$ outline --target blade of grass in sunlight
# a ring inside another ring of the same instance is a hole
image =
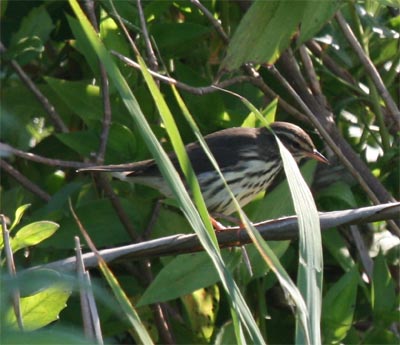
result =
[[[99,267],[102,272],[121,307],[124,313],[124,314],[132,325],[143,344],[153,344],[153,342],[145,327],[136,311],[132,305],[128,297],[123,290],[118,281],[112,272],[108,267],[106,263],[99,253],[97,249],[76,214],[73,208],[70,199],[69,202],[69,207],[74,219],[92,252],[96,255],[99,265]]]
[[[185,214],[188,220],[197,233],[202,244],[210,256],[216,267],[222,282],[232,300],[233,308],[239,315],[249,334],[253,343],[258,343],[263,344],[264,340],[256,324],[252,315],[230,273],[226,268],[220,255],[219,250],[211,235],[207,230],[183,185],[178,174],[174,168],[168,157],[155,137],[126,81],[108,52],[105,48],[80,8],[76,0],[70,0],[70,4],[78,18],[83,29],[87,36],[89,41],[96,53],[103,63],[111,80],[114,84],[120,95],[126,107],[142,134],[143,138],[157,163],[160,170],[173,192]],[[183,149],[178,147],[176,153],[181,154]],[[244,342],[244,339],[236,339],[240,343]],[[149,85],[154,81],[150,79]],[[145,65],[142,70],[145,71]]]
[[[307,311],[301,319],[306,320],[308,324],[304,325],[296,324],[296,343],[304,343],[308,340],[313,344],[321,344],[321,332],[320,324],[322,304],[322,275],[323,267],[322,244],[320,225],[318,213],[312,194],[301,174],[296,162],[290,153],[277,138],[285,173],[289,186],[299,225],[299,259],[297,284],[307,307]],[[253,111],[264,125],[268,127],[268,125],[263,117],[253,105],[244,98],[239,96],[252,112]]]
[[[193,130],[199,142],[215,168],[224,182],[226,188],[235,204],[236,209],[239,214],[241,221],[259,252],[273,272],[276,274],[281,285],[288,293],[296,304],[301,325],[304,332],[304,339],[303,343],[310,343],[308,328],[308,315],[306,305],[298,289],[285,270],[274,253],[255,228],[241,208],[226,182],[219,168],[217,163],[209,150],[207,145],[198,128],[176,89],[173,86],[173,90],[178,103],[181,108],[183,113]],[[257,109],[246,100],[243,101],[262,123],[268,125],[263,117]],[[241,96],[237,95],[239,98],[243,98]]]

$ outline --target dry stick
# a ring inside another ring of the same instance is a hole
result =
[[[98,59],[100,71],[100,80],[102,97],[103,105],[103,112],[102,131],[100,135],[100,142],[98,150],[96,156],[96,164],[103,164],[106,150],[109,133],[110,129],[112,113],[109,92],[109,82],[106,70],[103,63]],[[98,24],[95,12],[95,5],[93,0],[85,0],[84,2],[88,16],[92,25],[97,33],[99,32]]]
[[[11,58],[10,63],[12,67],[26,86],[34,95],[41,104],[49,116],[57,131],[60,132],[68,132],[68,128],[64,123],[60,116],[57,112],[54,107],[47,98],[37,87],[34,83],[24,71],[18,63],[18,62]],[[0,53],[5,53],[7,50],[0,40]]]
[[[163,342],[167,344],[174,344],[175,342],[169,323],[165,309],[161,304],[154,304],[153,308],[155,319],[156,324]],[[124,24],[120,16],[117,12],[112,0],[110,2],[113,11],[116,16],[117,20],[133,50],[138,55],[137,49]],[[146,275],[151,278],[152,274],[151,267],[145,263],[142,267],[142,272]],[[108,192],[113,193],[113,191],[111,190]]]
[[[0,220],[2,228],[2,234],[5,254],[7,263],[7,267],[10,277],[15,278],[16,276],[16,271],[13,254],[11,247],[11,245],[5,217],[3,214],[0,214]],[[12,301],[15,315],[19,329],[22,331],[24,330],[21,307],[20,302],[20,292],[18,286],[16,286],[11,288]]]
[[[279,104],[282,108],[284,110],[296,118],[307,122],[307,117],[302,113],[281,98],[271,89],[263,81],[260,77],[246,76],[238,76],[227,80],[221,81],[212,85],[201,87],[194,87],[179,81],[173,78],[169,77],[148,69],[148,72],[155,78],[169,85],[174,85],[180,89],[196,95],[203,95],[221,91],[217,88],[226,88],[232,85],[242,83],[249,82],[259,88],[264,94],[272,99],[279,98]],[[138,63],[115,51],[111,51],[112,54],[118,57],[121,61],[134,68],[140,70],[141,68]]]
[[[398,127],[400,127],[400,112],[387,89],[384,84],[377,70],[372,62],[362,48],[360,44],[343,16],[339,10],[335,15],[336,20],[338,23],[344,35],[352,48],[360,60],[364,67],[367,73],[368,73],[385,103],[391,115],[396,122]]]
[[[290,77],[296,89],[296,92],[289,83],[278,71],[273,65],[270,70],[275,76],[285,87],[307,115],[312,123],[318,130],[324,139],[340,160],[366,192],[372,201],[377,205],[381,202],[396,201],[379,181],[372,174],[368,168],[360,158],[343,138],[338,131],[333,121],[333,115],[327,108],[321,107],[307,90],[307,86],[292,55],[287,51],[281,55],[282,67]],[[391,230],[400,238],[400,229],[395,223],[390,221]]]
[[[0,168],[4,170],[6,172],[18,182],[25,188],[46,202],[50,201],[51,197],[51,195],[50,195],[43,190],[38,186],[32,182],[4,160],[0,159]]]
[[[196,234],[178,234],[135,244],[126,245],[115,248],[106,249],[99,251],[106,262],[110,262],[122,260],[130,263],[134,260],[140,260],[147,258],[196,252],[204,250],[201,245]],[[320,214],[321,231],[325,231],[334,227],[355,224],[360,224],[391,219],[395,219],[400,217],[400,203],[363,207],[356,209],[351,209],[321,213]],[[272,241],[291,240],[298,237],[298,221],[296,216],[291,216],[270,220],[254,224],[257,229],[265,240]],[[236,226],[216,233],[219,245],[222,248],[238,247],[251,242],[247,232],[242,228]],[[32,270],[46,268],[70,271],[75,269],[75,256],[65,259],[43,265],[30,268]],[[85,267],[90,268],[96,267],[98,263],[96,257],[93,253],[86,253],[84,256]],[[177,234],[181,229],[176,229]]]
[[[151,70],[156,71],[158,70],[158,62],[152,46],[151,42],[146,23],[146,20],[144,16],[141,0],[135,0],[137,1],[137,5],[140,22],[146,49],[149,63],[149,66]]]
[[[84,263],[82,257],[82,252],[79,237],[75,235],[75,248],[76,266],[76,270],[78,278],[79,285],[80,299],[81,312],[82,314],[83,328],[85,336],[88,340],[94,340],[94,331],[92,321],[91,312],[87,296],[87,288],[84,284],[84,276],[85,270]]]
[[[352,85],[357,85],[356,82],[349,72],[340,66],[328,55],[324,53],[320,45],[314,40],[311,40],[306,43],[306,45],[314,55],[321,59],[323,64],[335,75]]]
[[[204,14],[214,27],[217,32],[225,43],[228,44],[229,42],[229,38],[227,34],[225,32],[221,24],[207,8],[198,0],[190,0],[191,3],[195,6]]]
[[[313,94],[321,105],[322,106],[327,107],[327,103],[322,91],[317,75],[315,71],[313,63],[309,55],[305,46],[301,45],[299,49],[300,57],[302,61],[304,66],[304,70],[309,82],[309,84]]]
[[[38,155],[20,150],[13,147],[7,144],[0,142],[0,152],[4,152],[9,153],[28,160],[51,166],[59,167],[64,168],[73,168],[77,169],[87,167],[93,165],[91,164],[83,163],[75,161],[69,161],[56,159],[48,158]]]

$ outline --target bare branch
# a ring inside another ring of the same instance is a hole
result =
[[[68,128],[64,123],[61,117],[57,112],[46,96],[39,90],[35,84],[29,77],[21,67],[16,60],[12,59],[10,63],[12,67],[16,72],[22,81],[26,86],[34,95],[41,104],[49,116],[51,121],[55,127],[58,132],[68,132]],[[7,49],[0,40],[0,53],[6,53]]]
[[[28,160],[51,166],[66,168],[73,168],[77,169],[87,167],[93,165],[91,164],[83,163],[75,161],[70,161],[55,159],[48,158],[28,152],[22,151],[11,146],[7,144],[0,142],[0,152],[16,155],[17,156]]]
[[[202,248],[196,234],[179,234],[145,242],[109,249],[100,250],[101,255],[106,262],[125,260],[136,260],[144,258],[155,257],[200,251]],[[321,229],[324,230],[343,225],[360,224],[370,222],[399,218],[400,212],[400,202],[360,208],[329,212],[320,214],[320,219]],[[297,216],[291,216],[274,220],[270,220],[255,224],[256,227],[264,239],[277,241],[295,239],[298,235]],[[246,231],[237,227],[233,227],[223,231],[217,232],[216,236],[221,247],[230,247],[241,246],[251,241]],[[66,258],[52,263],[31,268],[30,270],[41,268],[48,268],[69,271],[75,269],[75,257]],[[97,267],[97,260],[93,252],[82,255],[87,268]]]
[[[102,95],[103,107],[103,112],[102,131],[100,135],[100,142],[98,150],[96,156],[96,164],[103,164],[106,150],[112,115],[110,98],[109,93],[109,82],[106,69],[104,65],[100,59],[98,59],[100,71],[101,91]],[[99,28],[98,23],[96,16],[95,9],[95,4],[93,0],[85,0],[84,2],[89,19],[96,32],[99,32]]]
[[[0,168],[4,170],[6,172],[18,182],[25,188],[31,192],[39,197],[46,202],[50,201],[51,197],[51,195],[50,195],[23,175],[17,170],[5,161],[1,159],[0,160]]]
[[[370,59],[364,51],[361,46],[350,27],[343,16],[339,10],[335,16],[338,23],[342,31],[350,45],[360,60],[364,67],[367,73],[368,73],[385,103],[391,115],[397,123],[397,127],[400,127],[400,112],[386,87],[385,86],[380,75],[374,65]]]
[[[149,66],[151,70],[156,71],[158,70],[158,62],[155,54],[153,49],[149,34],[147,29],[147,25],[142,6],[142,4],[141,0],[136,0],[137,4],[138,12],[140,20],[143,37],[144,40],[147,53],[148,61]]]
[[[226,45],[227,44],[229,43],[229,38],[227,34],[225,32],[220,22],[214,18],[213,14],[198,0],[190,0],[190,2],[200,10],[207,18],[211,23]]]

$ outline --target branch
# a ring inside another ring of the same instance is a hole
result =
[[[78,169],[86,167],[91,166],[91,164],[83,163],[74,161],[70,161],[55,159],[48,158],[28,152],[22,151],[11,146],[7,144],[0,142],[0,153],[12,154],[30,161],[36,162],[47,165],[65,168],[73,168]]]
[[[391,115],[396,122],[398,127],[400,127],[400,112],[390,94],[384,84],[377,70],[372,62],[362,48],[360,44],[351,29],[349,25],[344,18],[340,11],[338,11],[335,16],[338,23],[342,31],[350,45],[360,60],[364,67],[367,73],[368,73],[385,103]]]
[[[12,67],[26,86],[34,95],[41,104],[49,116],[51,120],[57,131],[62,132],[68,132],[68,128],[64,123],[61,117],[57,112],[46,96],[40,91],[34,83],[25,72],[15,59],[11,59],[10,63]],[[0,40],[0,53],[6,53],[7,49]]]
[[[50,201],[51,197],[51,196],[37,185],[30,181],[27,177],[23,175],[17,170],[5,161],[1,159],[0,160],[0,168],[4,170],[6,172],[18,182],[25,188],[31,192],[39,197],[46,202]]]
[[[202,248],[196,234],[183,235],[179,234],[145,242],[108,249],[101,250],[100,254],[106,262],[126,260],[137,260],[146,258],[180,254],[201,251]],[[343,225],[357,224],[399,218],[400,212],[400,202],[367,207],[322,213],[320,215],[320,220],[321,230],[325,230]],[[297,216],[291,216],[274,220],[270,220],[255,224],[256,227],[265,240],[291,240],[298,236]],[[237,227],[232,227],[216,233],[220,247],[234,247],[252,243],[246,231]],[[70,257],[68,258],[44,265],[29,268],[30,270],[41,269],[52,269],[70,271],[75,269],[76,257]],[[85,253],[83,257],[86,268],[92,268],[97,267],[98,262],[96,256],[92,253]]]

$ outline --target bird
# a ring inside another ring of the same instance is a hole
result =
[[[282,169],[283,164],[275,137],[269,129],[265,127],[256,128],[242,127],[234,127],[221,130],[205,136],[204,138],[220,169],[227,183],[240,206],[243,207],[253,200],[259,193],[267,189],[270,184]],[[213,165],[198,142],[194,142],[185,146],[189,158],[199,183],[207,209],[211,215],[229,216],[236,211],[235,205]],[[154,159],[150,159],[132,163],[84,167],[77,172],[109,172],[119,179],[149,186],[159,190],[165,197],[173,197],[172,193],[168,185],[163,178]],[[271,124],[270,128],[290,152],[297,162],[304,158],[311,158],[323,163],[328,163],[327,159],[316,149],[309,135],[300,127],[291,123],[278,121]],[[183,176],[175,153],[170,153],[169,157],[180,175]]]

